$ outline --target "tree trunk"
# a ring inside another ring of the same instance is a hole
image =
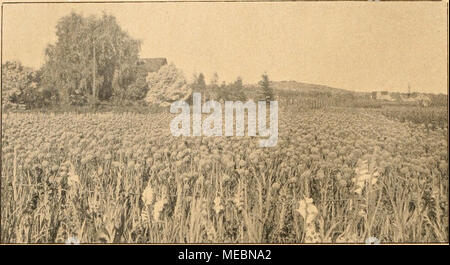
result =
[[[94,102],[96,98],[96,64],[95,47],[95,43],[93,46],[93,86],[92,90],[93,96]]]

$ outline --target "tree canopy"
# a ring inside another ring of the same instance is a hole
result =
[[[7,108],[12,104],[22,104],[31,107],[37,103],[38,91],[37,84],[38,78],[37,73],[30,68],[24,66],[19,62],[13,61],[15,62],[6,61],[2,66],[2,106]]]
[[[113,90],[124,90],[134,82],[134,74],[140,48],[140,41],[133,39],[124,31],[119,26],[114,16],[104,14],[99,18],[94,16],[84,17],[75,13],[62,17],[58,22],[56,28],[57,43],[48,46],[45,51],[46,60],[42,70],[42,82],[44,86],[56,90],[62,101],[69,101],[71,95],[76,94],[91,95],[95,98],[102,99],[108,99],[116,93],[121,92]]]

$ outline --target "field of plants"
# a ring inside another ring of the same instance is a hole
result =
[[[109,243],[183,243],[188,242],[203,243],[315,243],[319,242],[362,243],[374,236],[382,242],[448,242],[449,214],[448,127],[440,127],[430,130],[419,124],[399,122],[371,109],[332,108],[301,111],[280,109],[278,146],[271,148],[258,148],[259,137],[173,137],[169,131],[170,115],[125,113],[68,114],[9,113],[2,116],[1,243],[42,242],[64,242],[74,237],[82,243],[102,242]]]

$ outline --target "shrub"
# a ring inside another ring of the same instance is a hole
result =
[[[188,86],[182,71],[176,68],[174,64],[170,64],[164,66],[160,68],[158,72],[153,73],[149,73],[146,80],[147,80],[148,87],[149,89],[145,98],[145,101],[151,104],[162,106],[169,106],[173,102],[180,100],[186,100],[192,93],[192,89]]]
[[[32,107],[36,105],[40,105],[41,100],[42,96],[38,90],[37,75],[31,68],[25,67],[19,62],[9,62],[9,61],[2,65],[2,103],[4,107],[19,105],[24,105],[28,108]]]

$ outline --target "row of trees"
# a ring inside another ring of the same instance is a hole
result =
[[[62,105],[81,105],[91,102],[95,103],[99,100],[122,102],[126,100],[137,101],[145,101],[151,104],[164,105],[179,99],[188,98],[193,91],[202,92],[205,99],[230,100],[246,100],[242,78],[237,78],[235,82],[218,84],[219,79],[217,73],[212,79],[210,83],[206,84],[204,74],[195,75],[193,83],[188,84],[182,72],[172,64],[163,66],[157,73],[149,73],[138,65],[141,42],[130,37],[126,31],[122,30],[113,16],[104,14],[100,18],[93,16],[85,17],[75,13],[60,18],[56,26],[57,43],[48,45],[45,50],[45,62],[39,70],[35,71],[22,65],[18,62],[6,62],[3,66],[3,89],[4,107],[10,103],[25,105],[29,108],[55,104]],[[273,92],[267,75],[263,75],[263,79],[260,83],[262,90],[262,99],[273,99]]]
[[[192,93],[197,92],[201,93],[203,101],[211,100],[224,101],[246,101],[250,98],[246,93],[242,78],[238,76],[235,81],[229,83],[223,82],[219,85],[219,78],[217,73],[215,73],[208,84],[203,73],[198,74],[194,74],[193,81],[188,84],[181,70],[177,68],[172,63],[163,67],[157,72],[148,74],[147,78],[147,82],[149,89],[145,98],[146,102],[163,106],[167,106],[171,103],[178,100],[185,100],[189,102],[192,100]],[[255,100],[274,100],[274,93],[269,80],[268,75],[264,74],[259,84],[260,88],[256,96]]]
[[[245,101],[249,99],[249,97],[246,93],[249,89],[244,87],[243,81],[241,77],[237,77],[235,81],[229,83],[223,82],[219,85],[219,78],[217,73],[214,74],[209,84],[206,84],[204,75],[201,73],[198,75],[194,75],[194,81],[192,85],[194,92],[201,92],[204,100],[208,100],[213,99],[223,101]],[[272,88],[270,82],[269,78],[267,74],[263,74],[260,82],[259,83],[259,89],[256,94],[254,100],[268,100],[266,101],[274,100],[274,93]]]
[[[228,100],[232,100],[236,101],[238,100],[243,101],[247,100],[247,96],[244,92],[244,88],[242,78],[238,77],[234,82],[229,83],[223,82],[219,85],[219,78],[217,73],[214,73],[209,84],[206,84],[205,78],[202,72],[199,74],[194,76],[192,86],[193,92],[198,92],[202,93],[202,99],[206,101],[211,99],[224,101]]]

